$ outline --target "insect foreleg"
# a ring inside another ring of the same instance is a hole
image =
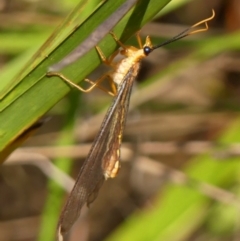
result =
[[[111,68],[116,68],[116,63],[113,62],[113,59],[119,54],[119,50],[117,50],[108,58],[106,58],[106,57],[102,51],[97,45],[96,47],[95,47],[103,63],[107,65],[113,67]]]
[[[139,45],[139,46],[142,50],[143,47],[142,40],[140,36],[140,32],[139,30],[136,34],[137,41]]]
[[[117,38],[117,36],[112,32],[110,32],[110,33],[113,38],[123,49],[127,49],[129,47],[125,45]]]

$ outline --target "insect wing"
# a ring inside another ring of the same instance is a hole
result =
[[[58,226],[61,234],[64,234],[68,232],[80,214],[81,208],[85,203],[90,204],[96,198],[97,194],[105,179],[105,170],[103,169],[111,159],[118,158],[114,161],[119,161],[119,155],[118,155],[121,143],[121,139],[129,104],[130,96],[132,88],[133,82],[132,70],[130,70],[121,83],[118,94],[114,100],[112,105],[109,109],[104,119],[99,132],[95,139],[88,156],[85,161],[81,169],[74,186],[69,196],[66,204],[61,214]]]

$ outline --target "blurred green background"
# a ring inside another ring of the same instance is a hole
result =
[[[131,105],[123,141],[122,154],[122,167],[118,176],[113,180],[108,180],[100,191],[99,196],[89,209],[84,209],[81,217],[73,229],[69,240],[119,240],[154,241],[158,240],[171,241],[189,240],[194,241],[217,241],[240,240],[239,190],[240,118],[239,114],[240,90],[239,78],[240,54],[240,2],[236,0],[220,0],[216,1],[198,0],[166,0],[160,3],[162,7],[167,4],[156,16],[153,8],[157,1],[151,0],[146,11],[148,15],[142,21],[132,20],[127,34],[120,35],[127,40],[134,32],[134,26],[145,25],[140,32],[143,38],[147,35],[151,35],[153,43],[159,43],[174,36],[186,28],[203,19],[211,16],[211,9],[215,9],[216,17],[209,24],[209,31],[189,37],[154,52],[144,60],[131,99]],[[97,89],[87,95],[70,88],[59,79],[48,79],[43,77],[48,66],[61,57],[71,48],[69,39],[63,47],[56,48],[77,26],[88,21],[97,26],[102,22],[94,19],[96,12],[104,9],[104,4],[112,4],[111,0],[105,1],[92,1],[55,0],[50,2],[43,0],[0,0],[0,67],[0,98],[0,151],[23,131],[42,116],[45,122],[35,135],[27,140],[22,147],[16,150],[0,168],[0,241],[10,241],[55,240],[56,226],[62,207],[73,182],[69,177],[76,178],[100,125],[106,109],[110,105],[112,97]],[[100,62],[95,50],[91,50],[86,58],[68,67],[66,73],[75,81],[80,81],[86,74],[91,73],[89,77],[94,80],[107,71],[104,65],[94,70]],[[108,56],[116,46],[108,35],[100,45]],[[124,20],[116,26],[116,34],[122,34],[125,24]],[[136,45],[136,41],[133,36],[126,43]],[[53,32],[52,42],[49,41],[37,52]],[[79,34],[88,32],[81,25]],[[82,73],[80,63],[86,64]],[[110,11],[104,10],[106,16],[112,12]],[[29,62],[32,55],[36,56]]]

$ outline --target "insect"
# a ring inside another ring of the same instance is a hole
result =
[[[88,79],[85,80],[92,85],[88,89],[84,89],[73,82],[60,73],[54,72],[47,73],[48,76],[57,76],[71,85],[84,92],[88,92],[97,87],[102,89],[115,97],[112,104],[108,110],[98,133],[95,139],[88,155],[81,169],[71,193],[62,212],[58,226],[58,231],[60,235],[65,235],[70,229],[80,214],[81,209],[84,204],[89,205],[96,197],[100,188],[105,180],[109,178],[114,178],[118,173],[120,166],[120,149],[124,127],[128,110],[130,97],[133,83],[139,71],[140,65],[140,61],[156,49],[189,35],[208,30],[208,22],[214,18],[216,12],[212,11],[212,16],[195,24],[181,33],[169,40],[158,45],[153,46],[149,36],[147,36],[144,46],[138,32],[137,39],[140,49],[132,46],[127,46],[120,42],[114,33],[110,33],[115,41],[120,45],[121,49],[116,51],[110,58],[106,58],[100,48],[96,46],[96,49],[103,62],[113,68],[113,71],[106,74],[94,82]],[[106,79],[110,82],[111,92],[105,89],[99,84]],[[117,63],[112,61],[118,53],[126,57]],[[206,25],[202,29],[194,29],[202,24]]]

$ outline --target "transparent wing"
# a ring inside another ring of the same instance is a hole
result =
[[[107,113],[104,119],[99,132],[95,139],[90,151],[81,169],[74,186],[69,196],[60,218],[58,226],[61,234],[67,233],[70,229],[80,214],[81,209],[84,204],[90,204],[96,198],[97,194],[105,179],[104,175],[105,171],[103,168],[113,156],[117,156],[116,153],[119,149],[121,144],[121,138],[128,110],[129,103],[134,77],[132,73],[134,70],[130,70],[123,80],[121,86],[119,86],[119,91]]]

